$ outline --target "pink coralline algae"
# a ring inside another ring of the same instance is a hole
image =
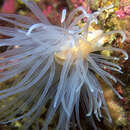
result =
[[[79,6],[85,7],[86,5],[86,0],[71,0],[71,1],[75,8],[77,8]]]
[[[7,13],[14,13],[15,11],[15,0],[5,0],[2,8],[2,12]]]
[[[117,18],[118,17],[122,19],[126,18],[125,17],[130,15],[130,4],[128,5],[124,5],[126,2],[124,1],[122,1],[122,3],[124,6],[121,5],[121,6],[118,11],[116,11]]]
[[[43,10],[43,13],[46,17],[49,16],[49,15],[52,11],[53,7],[52,9],[52,6],[48,6],[47,9]]]
[[[130,5],[129,5],[125,7],[124,8],[124,12],[128,15],[130,15]]]
[[[124,11],[122,10],[124,9],[118,9],[120,10],[116,11],[117,18],[118,17],[122,19],[124,19],[126,15]]]
[[[75,8],[80,7],[78,6],[83,6],[81,7],[86,8],[87,6],[86,2],[87,4],[86,0],[71,0],[72,3]],[[89,14],[93,12],[91,10],[89,6],[87,10],[87,14],[88,12]]]

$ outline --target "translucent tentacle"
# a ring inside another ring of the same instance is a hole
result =
[[[46,18],[42,12],[36,4],[36,3],[31,0],[27,1],[29,0],[22,0],[31,10],[35,15],[36,17],[37,15],[37,17],[41,22],[46,24],[50,24],[50,23],[47,18]]]

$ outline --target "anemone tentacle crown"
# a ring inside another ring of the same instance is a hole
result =
[[[110,70],[116,71],[122,73],[120,66],[111,61],[120,59],[118,57],[101,55],[99,52],[105,50],[115,51],[124,54],[124,59],[127,60],[128,56],[124,50],[112,47],[108,47],[104,45],[104,38],[109,35],[119,33],[122,35],[122,43],[125,39],[125,34],[121,31],[113,31],[104,33],[103,30],[95,30],[92,26],[93,22],[97,23],[98,21],[97,16],[101,14],[105,10],[112,8],[114,6],[109,6],[99,10],[99,11],[89,14],[87,12],[84,8],[80,7],[72,11],[68,17],[66,17],[66,10],[62,10],[61,26],[52,25],[32,0],[22,0],[32,11],[40,21],[36,21],[29,17],[12,14],[0,14],[0,19],[8,22],[14,25],[14,28],[8,27],[0,27],[0,33],[7,36],[12,37],[7,39],[2,39],[0,42],[0,46],[12,46],[14,47],[0,54],[0,69],[4,70],[0,74],[0,82],[5,81],[19,74],[20,75],[20,81],[15,85],[7,89],[0,90],[0,100],[5,99],[11,96],[14,96],[9,103],[0,108],[0,116],[1,124],[22,120],[24,121],[23,130],[28,129],[31,124],[39,119],[43,109],[48,102],[52,101],[47,113],[45,122],[42,128],[43,130],[47,130],[50,122],[58,109],[59,113],[59,120],[57,125],[57,129],[65,130],[69,129],[69,124],[74,111],[75,110],[78,127],[81,129],[79,113],[79,104],[83,107],[86,114],[90,119],[93,122],[93,116],[96,116],[99,121],[102,116],[101,110],[102,106],[105,110],[109,121],[112,122],[104,97],[102,88],[95,75],[98,74],[111,88],[119,98],[122,98],[112,85],[112,80],[115,82],[119,81],[118,79],[103,69],[105,67]],[[86,18],[87,22],[82,22],[84,18]],[[94,123],[92,123],[94,128],[95,128]],[[16,19],[14,21],[10,18]],[[20,116],[16,115],[20,114]]]

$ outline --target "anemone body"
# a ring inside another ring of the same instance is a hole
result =
[[[43,109],[48,102],[51,101],[51,103],[47,113],[45,122],[42,128],[43,130],[47,130],[49,124],[58,109],[59,115],[59,120],[57,125],[57,129],[69,129],[70,123],[74,110],[75,110],[78,127],[81,129],[79,114],[79,103],[83,107],[87,117],[89,117],[92,122],[94,128],[96,129],[93,122],[93,115],[95,115],[99,121],[102,116],[101,112],[101,108],[105,109],[107,115],[110,122],[111,120],[104,97],[102,89],[95,75],[97,73],[112,89],[120,98],[122,98],[113,87],[111,81],[117,82],[117,79],[112,75],[104,70],[103,68],[105,68],[122,73],[119,65],[112,63],[113,60],[119,60],[119,57],[107,56],[102,56],[99,52],[103,50],[107,50],[120,52],[124,54],[126,60],[128,57],[126,52],[120,49],[111,47],[104,46],[104,37],[111,34],[117,33],[121,33],[124,42],[125,36],[122,31],[114,31],[105,33],[101,30],[90,30],[91,24],[98,21],[97,16],[105,10],[111,8],[111,6],[99,10],[99,11],[89,14],[81,7],[77,8],[69,15],[67,19],[65,18],[66,12],[64,9],[62,13],[61,26],[52,25],[42,13],[33,1],[22,0],[32,11],[37,17],[39,21],[35,21],[29,17],[12,14],[0,14],[0,19],[8,22],[14,24],[15,27],[0,27],[0,34],[12,37],[7,39],[2,39],[0,42],[0,46],[11,46],[12,48],[0,54],[0,69],[4,71],[0,73],[0,82],[5,81],[17,75],[22,75],[19,82],[15,85],[7,89],[0,90],[0,101],[14,95],[15,97],[7,104],[0,108],[0,123],[4,124],[20,120],[24,120],[23,130],[28,129],[33,123],[39,119]],[[81,27],[77,24],[84,18],[87,18],[87,22]]]

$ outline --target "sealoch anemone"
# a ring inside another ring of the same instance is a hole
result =
[[[122,36],[122,43],[125,39],[125,34],[121,31],[102,32],[104,30],[97,30],[91,27],[93,22],[97,23],[98,21],[97,17],[105,10],[112,8],[112,5],[90,14],[88,14],[86,10],[81,7],[74,9],[66,19],[66,9],[62,10],[61,26],[52,25],[32,0],[22,0],[32,11],[38,19],[37,21],[29,17],[12,14],[0,14],[0,19],[10,23],[14,25],[14,27],[0,27],[0,34],[7,36],[11,38],[1,39],[0,46],[9,46],[11,48],[0,54],[0,75],[0,82],[3,82],[17,75],[21,75],[19,81],[14,85],[9,88],[0,90],[0,99],[1,101],[12,96],[11,101],[5,103],[0,109],[0,123],[5,124],[21,120],[25,123],[21,127],[25,130],[29,128],[33,123],[39,119],[43,109],[49,101],[50,105],[47,111],[46,119],[42,127],[42,130],[47,130],[49,125],[57,110],[59,114],[59,120],[55,129],[68,130],[70,126],[70,121],[73,117],[73,113],[75,110],[76,120],[79,128],[81,129],[79,113],[79,105],[81,105],[92,123],[94,128],[96,129],[93,118],[94,114],[99,121],[102,116],[101,109],[104,109],[110,122],[112,122],[104,97],[102,88],[95,75],[99,75],[105,82],[115,93],[120,98],[122,98],[114,88],[111,82],[118,82],[119,80],[104,69],[115,71],[122,73],[121,67],[113,62],[115,60],[119,60],[119,57],[102,55],[100,52],[103,50],[108,50],[124,54],[124,59],[127,60],[128,56],[124,50],[104,45],[104,38],[109,35],[120,33]],[[83,18],[87,18],[86,22],[83,22]]]

